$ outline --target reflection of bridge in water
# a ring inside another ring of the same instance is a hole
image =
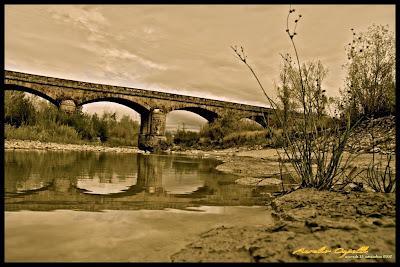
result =
[[[260,204],[254,196],[254,189],[234,184],[232,176],[224,176],[214,171],[210,172],[213,167],[207,164],[203,166],[200,161],[194,161],[185,162],[178,158],[167,159],[171,156],[164,157],[164,161],[160,160],[161,156],[137,155],[132,159],[136,159],[137,171],[137,178],[135,183],[119,192],[107,194],[97,194],[79,186],[80,176],[76,175],[66,176],[59,173],[51,174],[56,176],[53,180],[39,188],[16,193],[16,188],[6,188],[6,196],[5,205],[6,211],[23,210],[51,210],[62,209],[96,211],[106,210],[153,209],[176,208],[180,209],[199,204],[223,204],[227,205]],[[171,169],[182,171],[181,175],[186,177],[192,175],[203,177],[201,183],[197,182],[186,186],[186,192],[178,182],[177,186],[165,184],[165,178],[168,182],[168,175],[179,176],[175,173],[171,174]],[[166,173],[163,178],[163,171]],[[91,174],[92,179],[95,174]]]

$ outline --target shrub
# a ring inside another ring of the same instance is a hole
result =
[[[187,147],[190,147],[197,146],[200,137],[198,133],[197,132],[181,130],[178,130],[174,137],[174,142],[175,144]]]
[[[386,154],[386,161],[383,160],[383,155],[381,156],[381,160],[377,163],[375,163],[375,158],[369,165],[366,171],[366,175],[364,179],[367,185],[369,186],[377,192],[381,192],[388,193],[395,192],[396,185],[395,174],[392,169],[390,165],[392,160],[392,153]],[[387,162],[384,164],[383,166],[383,162]]]
[[[293,63],[289,57],[283,57],[288,75],[288,84],[284,85],[291,87],[299,106],[298,110],[294,110],[290,112],[280,111],[280,106],[272,99],[268,95],[254,70],[249,64],[243,48],[232,47],[237,57],[245,64],[252,74],[269,103],[280,125],[289,125],[283,128],[284,146],[283,145],[285,155],[294,169],[302,187],[310,187],[322,190],[330,190],[334,184],[342,180],[350,160],[350,156],[343,165],[342,158],[345,146],[352,128],[348,117],[344,128],[337,124],[330,128],[326,128],[326,124],[321,120],[324,116],[325,107],[329,102],[325,96],[321,84],[326,72],[319,62],[307,64],[301,64],[294,39],[297,34],[296,29],[301,16],[300,14],[294,21],[294,27],[289,29],[290,21],[296,10],[290,8],[287,18],[287,26],[286,30],[295,54],[295,63]],[[284,160],[278,150],[279,161],[284,163]],[[290,125],[286,119],[289,114],[292,118]],[[291,107],[286,100],[286,108]],[[289,97],[286,93],[282,99]]]

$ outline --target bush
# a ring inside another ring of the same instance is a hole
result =
[[[197,146],[200,137],[198,133],[197,132],[181,130],[178,130],[174,137],[174,142],[175,144],[187,147],[190,147]]]
[[[265,145],[268,134],[269,136],[269,131],[267,130],[264,130],[260,131],[247,131],[232,133],[228,135],[223,138],[222,146],[224,147],[228,147],[244,145]]]
[[[377,163],[375,163],[375,157],[368,167],[366,171],[368,171],[364,179],[368,186],[369,186],[377,192],[381,192],[388,193],[395,192],[396,184],[395,175],[395,171],[394,173],[391,166],[390,166],[392,158],[392,153],[389,153],[386,157],[386,163],[383,165],[384,160],[382,159]]]
[[[207,144],[218,147],[218,146],[227,147],[231,146],[240,145],[253,144],[262,142],[259,136],[261,136],[264,134],[257,133],[252,134],[249,132],[263,132],[262,127],[254,122],[244,120],[239,117],[234,113],[228,112],[217,119],[214,122],[204,125],[201,129],[199,134],[201,139],[201,144]],[[258,137],[254,137],[258,135]]]

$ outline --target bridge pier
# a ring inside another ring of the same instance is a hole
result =
[[[59,109],[67,113],[72,113],[76,111],[77,109],[75,102],[72,100],[63,100],[60,102]]]
[[[153,151],[158,149],[162,143],[166,141],[165,131],[166,119],[166,115],[163,110],[158,108],[154,108],[147,114],[141,114],[141,124],[139,137],[138,144],[139,149],[150,151]]]

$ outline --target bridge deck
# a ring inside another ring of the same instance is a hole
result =
[[[157,91],[119,86],[110,85],[95,83],[64,79],[31,74],[13,71],[5,70],[5,80],[26,82],[52,86],[89,91],[97,91],[114,93],[118,94],[129,95],[174,101],[221,107],[228,107],[240,110],[260,112],[267,113],[272,112],[270,108],[239,103],[191,96],[177,94]]]

